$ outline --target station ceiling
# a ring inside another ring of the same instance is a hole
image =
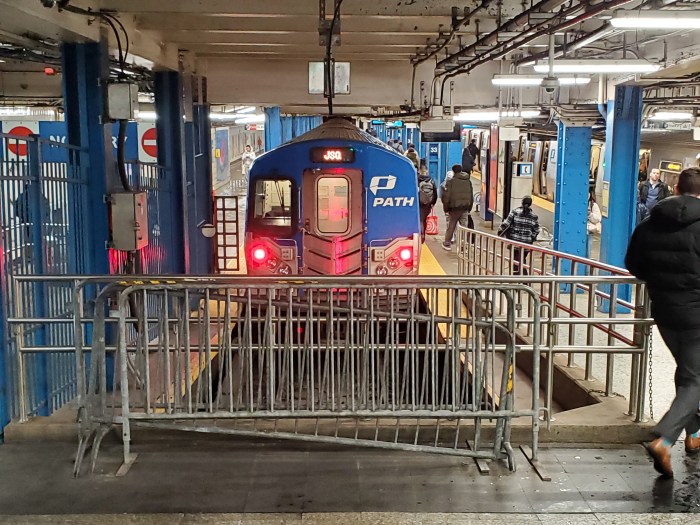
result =
[[[392,111],[403,105],[432,103],[438,90],[443,103],[463,107],[493,107],[499,103],[507,105],[590,104],[599,100],[598,78],[587,87],[561,88],[552,99],[539,89],[499,90],[491,85],[491,77],[497,73],[532,72],[527,62],[547,57],[549,34],[553,34],[557,55],[580,58],[642,58],[664,66],[651,78],[611,75],[604,79],[607,86],[620,82],[658,83],[662,79],[681,79],[690,87],[700,71],[700,30],[674,30],[620,31],[611,27],[608,20],[616,11],[653,9],[700,11],[700,0],[606,0],[600,1],[522,0],[342,0],[339,17],[340,43],[332,48],[335,60],[351,62],[351,94],[339,96],[335,106],[344,112]],[[225,104],[279,104],[291,111],[322,112],[325,102],[322,96],[308,94],[308,61],[322,61],[326,51],[319,38],[320,11],[325,8],[325,20],[332,18],[335,0],[71,0],[65,10],[43,7],[50,0],[0,0],[0,60],[5,53],[5,63],[0,62],[0,95],[7,100],[20,96],[46,96],[51,89],[60,98],[60,77],[41,78],[41,70],[24,64],[56,61],[61,41],[97,40],[105,34],[115,55],[117,42],[110,30],[88,11],[112,12],[123,24],[130,44],[129,62],[147,69],[182,67],[208,77],[211,102]],[[440,90],[445,73],[461,71]],[[10,56],[9,50],[25,48],[32,54]]]

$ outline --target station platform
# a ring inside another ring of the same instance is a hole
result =
[[[657,478],[642,447],[546,447],[541,450],[541,462],[553,477],[551,482],[542,482],[526,461],[519,461],[518,472],[509,472],[505,466],[494,462],[488,475],[480,474],[473,461],[451,457],[267,441],[252,441],[182,433],[164,435],[137,435],[136,446],[140,456],[126,477],[113,477],[120,460],[120,446],[115,436],[106,440],[98,472],[75,479],[71,477],[71,457],[75,450],[73,443],[9,443],[0,448],[0,523],[70,523],[275,524],[300,523],[335,524],[402,524],[527,523],[690,523],[672,515],[662,520],[637,513],[692,512],[700,509],[699,477],[696,459],[686,459],[681,446],[674,450],[675,481]]]

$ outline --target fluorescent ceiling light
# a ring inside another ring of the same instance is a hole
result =
[[[553,71],[555,74],[562,73],[567,73],[571,74],[582,73],[594,74],[599,73],[651,73],[660,69],[660,65],[650,63],[644,60],[610,59],[591,59],[589,60],[555,60],[553,66]],[[547,61],[538,61],[534,67],[535,71],[539,73],[549,73],[549,65]]]
[[[626,29],[700,29],[700,16],[697,12],[687,11],[639,11],[636,10],[632,11],[618,11],[610,21],[612,27]]]
[[[257,108],[253,106],[244,106],[242,107],[235,107],[226,109],[224,112],[227,113],[244,114],[254,112]]]
[[[223,113],[215,112],[211,112],[209,115],[210,120],[220,121],[227,120],[231,120],[235,118],[235,115],[230,115]]]
[[[157,116],[155,111],[137,111],[136,113],[136,117],[141,120],[148,121],[155,121],[157,117]]]
[[[234,121],[235,124],[240,124],[261,123],[265,122],[265,114],[254,114],[256,115],[251,115],[236,119]]]
[[[689,112],[675,112],[657,111],[649,120],[670,121],[688,121],[693,119],[693,114]]]
[[[499,120],[499,118],[535,118],[540,116],[541,112],[538,110],[525,110],[521,111],[513,110],[507,110],[500,113],[497,111],[470,111],[462,112],[452,118],[453,120],[459,122],[494,122]]]
[[[0,116],[28,116],[32,114],[30,108],[26,107],[21,107],[16,106],[12,107],[0,107]]]
[[[492,84],[496,86],[538,86],[541,84],[544,77],[537,75],[495,75],[492,79]],[[588,77],[562,77],[558,79],[560,85],[582,85],[590,83],[591,79]]]

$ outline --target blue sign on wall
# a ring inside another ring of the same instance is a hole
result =
[[[54,142],[67,143],[67,129],[65,121],[41,121],[39,124],[39,136],[44,139]],[[138,159],[138,136],[137,125],[134,121],[127,124],[127,129],[125,145],[125,158],[129,161]],[[68,162],[68,155],[65,149],[56,147],[45,143],[42,149],[42,157],[44,162]],[[114,123],[112,129],[112,141],[115,158],[118,136],[118,124]],[[0,159],[2,159],[2,150],[0,147]]]

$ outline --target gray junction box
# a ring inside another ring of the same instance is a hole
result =
[[[148,230],[147,195],[144,191],[135,193],[116,193],[111,195],[112,242],[115,250],[132,251],[138,250],[148,245]]]

